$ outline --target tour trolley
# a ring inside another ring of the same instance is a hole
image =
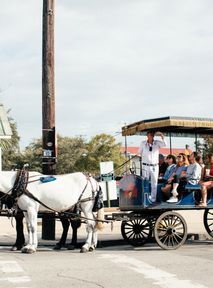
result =
[[[206,208],[198,208],[197,205],[199,203],[201,196],[199,184],[194,190],[190,187],[184,191],[179,199],[178,203],[172,204],[165,202],[158,203],[153,205],[150,201],[149,197],[150,193],[150,182],[138,175],[134,174],[127,174],[119,181],[119,208],[120,212],[116,212],[108,216],[108,219],[117,220],[121,220],[121,232],[124,239],[130,244],[134,246],[142,246],[153,236],[160,247],[167,250],[176,249],[185,243],[187,236],[187,225],[185,219],[176,211],[185,210],[189,210],[204,209],[204,214],[203,219],[205,228],[210,236],[213,237],[213,191],[209,191],[208,196],[208,204]],[[126,137],[132,135],[140,135],[149,130],[160,131],[169,136],[170,142],[170,152],[172,155],[171,140],[171,136],[184,136],[195,135],[195,143],[197,143],[197,138],[206,135],[213,135],[213,119],[181,117],[165,117],[156,119],[146,120],[135,123],[122,127],[122,135]]]

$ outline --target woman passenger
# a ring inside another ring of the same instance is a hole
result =
[[[179,153],[176,160],[177,160],[177,163],[175,168],[172,174],[167,181],[166,185],[165,186],[161,188],[161,190],[166,199],[169,199],[170,195],[170,191],[171,191],[173,187],[173,183],[175,180],[175,182],[179,180],[180,178],[185,176],[186,174],[187,167],[189,163],[188,164],[188,159],[186,155],[183,153]]]
[[[162,187],[166,187],[164,186],[168,184],[168,179],[173,175],[176,165],[176,157],[173,155],[169,154],[166,158],[165,162],[167,163],[167,168],[162,178],[160,183],[159,183],[157,188],[158,198],[159,202],[164,201],[164,197],[165,198],[162,192]]]
[[[208,154],[206,158],[207,165],[205,166],[204,173],[204,179],[208,180],[206,182],[202,181],[200,182],[201,186],[201,197],[202,197],[201,201],[198,206],[199,207],[201,208],[206,207],[207,203],[207,193],[212,187],[213,189],[213,154]]]
[[[196,162],[200,165],[202,170],[201,171],[201,180],[205,179],[204,178],[205,172],[205,164],[203,162],[202,156],[203,155],[199,154],[198,155],[196,158]]]

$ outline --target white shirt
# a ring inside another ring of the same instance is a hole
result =
[[[142,163],[151,164],[158,164],[159,162],[159,151],[161,147],[166,147],[166,141],[164,140],[154,140],[152,145],[147,142],[147,140],[143,141],[142,140],[140,147],[138,151],[138,154],[140,154],[142,158]],[[149,151],[150,147],[152,147],[152,151]]]
[[[188,181],[188,183],[193,184],[193,185],[198,184],[198,183],[201,178],[201,172],[202,168],[199,164],[195,162],[196,163],[191,164],[187,167],[186,176],[186,177]]]

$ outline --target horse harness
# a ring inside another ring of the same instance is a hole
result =
[[[21,195],[25,194],[26,195],[30,198],[34,200],[49,210],[58,214],[61,215],[71,214],[71,215],[79,217],[81,209],[80,208],[80,204],[84,202],[95,200],[95,193],[98,192],[98,184],[96,187],[96,191],[94,188],[91,181],[91,176],[89,175],[84,174],[87,180],[87,181],[78,199],[77,203],[66,209],[66,211],[59,212],[48,206],[41,201],[30,192],[27,190],[27,186],[29,178],[29,173],[26,169],[22,169],[17,171],[17,175],[14,184],[13,188],[10,190],[12,191],[11,195],[14,201],[14,205],[13,206],[14,210],[18,210],[17,203],[18,199]],[[91,183],[90,184],[92,188],[92,195],[93,196],[82,199],[83,195],[87,188],[89,183]],[[75,209],[76,207],[76,213],[70,213]]]

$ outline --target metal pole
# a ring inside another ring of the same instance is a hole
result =
[[[125,157],[127,160],[128,156],[127,157],[128,154],[128,150],[127,139],[127,135],[125,134]],[[127,163],[125,166],[125,171],[127,174]],[[125,133],[126,131],[127,127],[125,126]],[[124,124],[126,125],[126,123]]]
[[[169,132],[169,136],[170,144],[170,154],[172,154],[172,141],[171,132]]]
[[[196,132],[195,134],[195,149],[196,153],[198,149],[198,136]]]
[[[55,174],[56,153],[55,148],[55,104],[54,69],[54,0],[43,0],[43,30],[42,53],[42,133],[43,143],[42,168],[43,174],[50,175]],[[55,221],[54,217],[44,217],[42,220],[42,238],[50,240],[55,239]]]
[[[106,189],[107,203],[107,207],[110,207],[110,200],[109,189],[109,185],[108,181],[104,182],[106,183]]]

